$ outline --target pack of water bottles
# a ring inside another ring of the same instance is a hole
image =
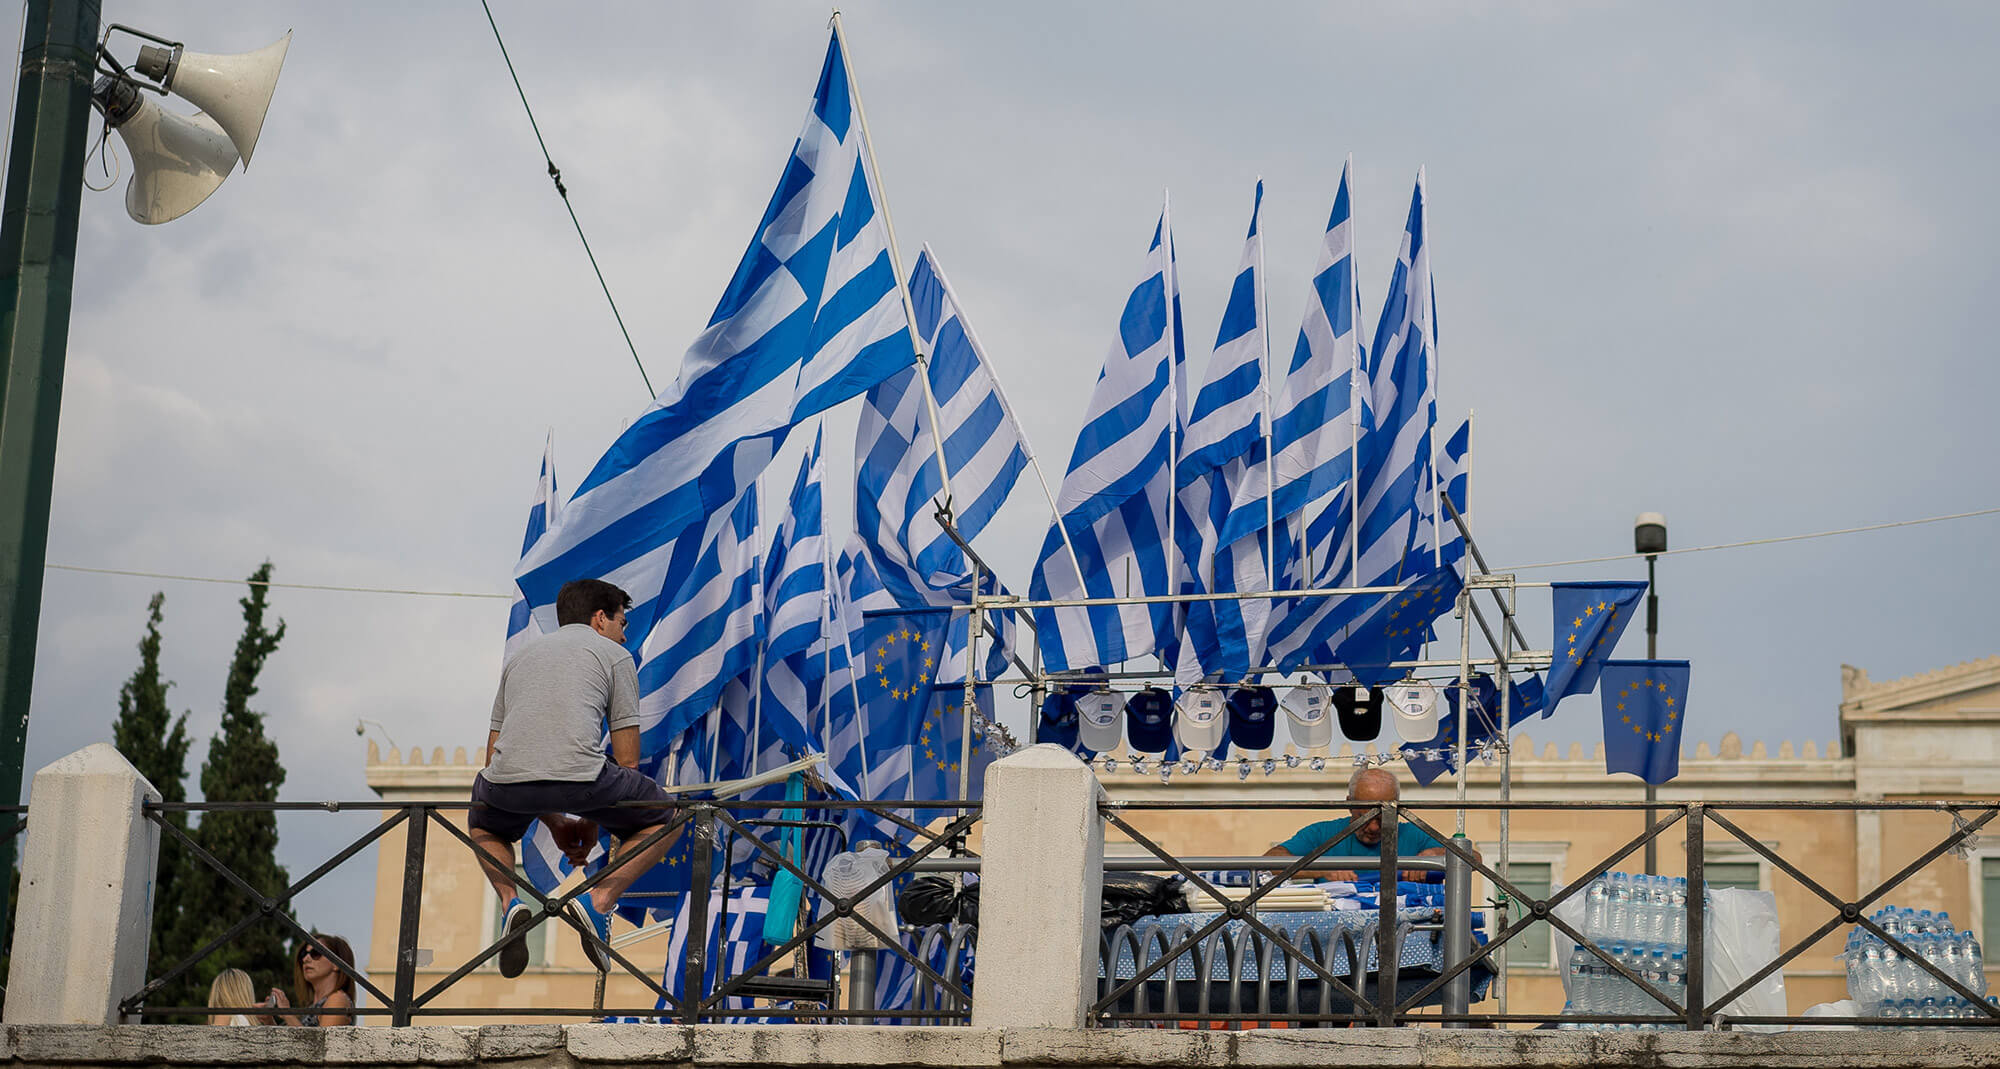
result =
[[[1894,1018],[1955,1018],[1979,1016],[1984,1012],[1973,1007],[1918,963],[1866,930],[1858,927],[1850,931],[1844,954],[1850,999],[1862,1006],[1864,1015]],[[1955,930],[1947,912],[1886,905],[1870,917],[1884,932],[1903,942],[1920,957],[1978,996],[1986,996],[1987,987],[1980,944],[1972,932]]]
[[[1680,1004],[1684,1000],[1687,983],[1687,881],[1683,878],[1612,872],[1601,876],[1585,889],[1584,934],[1625,968]],[[1581,945],[1575,948],[1566,962],[1569,997],[1564,1013],[1575,1015],[1666,1015],[1669,1011],[1630,980]],[[1630,1029],[1666,1027],[1659,1023],[1643,1025],[1563,1024],[1563,1028],[1607,1028]]]

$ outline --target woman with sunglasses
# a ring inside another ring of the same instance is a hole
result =
[[[295,954],[294,986],[301,1012],[294,1014],[278,1014],[278,1023],[308,1027],[344,1026],[352,1023],[352,1014],[343,1012],[353,1007],[354,982],[350,976],[311,943],[303,943]],[[314,938],[342,963],[351,963],[353,956],[350,944],[343,937],[314,933]],[[289,1008],[291,1004],[283,991],[273,988],[271,998],[275,1008]]]

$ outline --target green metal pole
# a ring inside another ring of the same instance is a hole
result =
[[[0,805],[20,800],[36,650],[63,373],[70,314],[100,12],[99,0],[27,0],[18,93],[0,225],[0,347],[4,347],[5,375],[0,381]],[[0,843],[0,880],[12,871],[16,847]],[[11,928],[12,914],[0,909],[0,938]]]

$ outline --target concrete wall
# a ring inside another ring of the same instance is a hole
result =
[[[182,1067],[304,1065],[362,1068],[426,1066],[570,1069],[598,1065],[758,1067],[817,1065],[863,1067],[1160,1067],[1304,1066],[1363,1069],[1463,1065],[1516,1069],[1594,1066],[1807,1067],[1814,1069],[1939,1069],[2000,1064],[2000,1030],[1743,1033],[1617,1033],[1343,1029],[1218,1032],[932,1028],[707,1026],[697,1029],[629,1025],[509,1026],[467,1027],[289,1029],[140,1026],[109,1028],[10,1026],[0,1033],[0,1065],[27,1067]]]

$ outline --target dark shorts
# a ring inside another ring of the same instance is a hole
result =
[[[588,819],[621,840],[640,830],[669,822],[672,811],[664,807],[620,806],[615,803],[637,801],[666,801],[667,796],[659,784],[640,772],[607,761],[595,781],[531,781],[515,783],[490,783],[482,773],[474,779],[469,825],[514,843],[523,837],[538,817],[548,813],[568,813]]]

